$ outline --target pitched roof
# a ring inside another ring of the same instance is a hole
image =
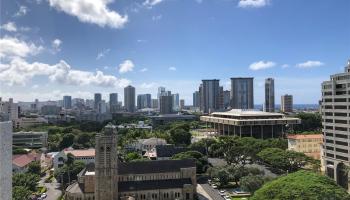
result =
[[[73,154],[74,157],[95,157],[95,149],[87,149],[85,150],[65,150],[64,153],[66,154],[70,153]]]
[[[24,167],[28,165],[30,163],[34,161],[36,161],[40,160],[40,154],[28,153],[30,154],[26,154],[14,155],[12,159],[12,164],[13,164],[19,167]]]
[[[298,134],[294,135],[288,135],[287,138],[290,139],[322,139],[323,137],[323,135],[321,134]]]
[[[160,189],[179,188],[183,188],[183,185],[188,184],[192,184],[191,179],[187,178],[188,179],[176,179],[156,180],[137,181],[133,181],[119,182],[118,185],[118,191],[123,192],[133,191],[142,190],[149,190]]]
[[[175,155],[176,154],[188,151],[197,151],[203,154],[207,153],[206,152],[205,148],[195,148],[179,147],[172,145],[156,145],[155,148],[157,156],[158,157],[171,157]]]

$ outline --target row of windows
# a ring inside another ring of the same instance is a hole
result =
[[[123,176],[119,176],[119,181],[132,181],[149,180],[167,179],[174,179],[181,178],[180,174],[178,173],[174,173],[170,174],[166,174],[148,175],[135,175]]]
[[[336,127],[338,126],[334,127],[334,130],[343,131],[348,131],[348,128],[344,127]],[[325,126],[325,129],[329,130],[333,130],[333,126]]]

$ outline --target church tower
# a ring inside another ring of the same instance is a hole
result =
[[[117,134],[116,127],[110,124],[108,124],[101,133],[96,134],[95,155],[95,200],[118,200],[118,178],[117,163],[118,159],[117,154]]]

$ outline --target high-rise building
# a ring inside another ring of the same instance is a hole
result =
[[[185,101],[186,100],[182,99],[180,101],[180,110],[184,109],[185,105]]]
[[[6,117],[8,120],[13,121],[17,119],[18,119],[19,115],[19,108],[18,103],[14,103],[13,100],[13,98],[9,98],[9,101],[7,102],[0,100],[0,113],[1,115]]]
[[[107,125],[104,129],[103,133],[98,133],[96,137],[95,152],[96,150],[95,157],[95,200],[107,200],[118,199],[118,166],[117,161],[118,163],[117,146],[117,137],[116,128],[112,125]]]
[[[230,91],[228,90],[224,90],[223,93],[223,102],[224,106],[223,104],[224,109],[226,109],[230,107]]]
[[[272,78],[269,78],[265,79],[265,98],[264,111],[267,112],[275,112],[275,98],[274,83],[274,79]]]
[[[350,61],[349,59],[344,73],[335,74],[330,76],[330,80],[322,82],[322,131],[324,136],[323,151],[323,161],[322,163],[328,176],[336,181],[339,185],[343,187],[349,192],[348,175],[348,169],[350,165],[350,141],[349,143],[350,133],[349,112],[350,104],[348,91],[350,90]]]
[[[109,98],[109,105],[110,113],[114,113],[117,112],[118,108],[118,93],[110,93]]]
[[[157,100],[158,98],[158,108],[160,108],[160,97],[164,95],[165,95],[165,87],[158,87]]]
[[[135,110],[135,87],[134,87],[130,85],[124,88],[124,105],[127,112],[134,112]]]
[[[254,99],[253,82],[253,78],[251,77],[240,77],[236,78],[231,78],[231,107],[234,109],[253,109],[254,107]]]
[[[63,96],[63,108],[67,109],[71,109],[72,107],[72,100],[71,96]]]
[[[210,113],[220,108],[220,91],[219,80],[217,79],[214,79],[210,80],[202,80],[201,91],[200,90],[201,96],[201,111],[205,113]]]
[[[3,200],[8,200],[12,199],[12,145],[12,125],[11,121],[0,121],[0,175],[0,199]]]
[[[292,95],[284,94],[286,95],[282,95],[281,98],[281,112],[293,112],[293,97]]]
[[[200,95],[199,91],[195,91],[193,94],[193,107],[200,107]]]
[[[94,96],[94,108],[97,112],[99,110],[99,106],[102,100],[102,98],[101,93],[95,93]]]
[[[152,99],[152,107],[153,109],[157,109],[158,107],[158,103],[159,105],[158,100],[159,99]]]
[[[139,94],[137,97],[137,107],[138,109],[151,108],[152,101],[151,96],[151,94]]]
[[[160,96],[160,114],[169,114],[173,113],[173,109],[172,109],[173,107],[172,102],[173,104],[173,99],[171,95],[169,96]]]
[[[177,92],[176,94],[172,94],[173,102],[173,110],[175,111],[179,111],[179,107],[180,103],[179,99],[179,95]]]

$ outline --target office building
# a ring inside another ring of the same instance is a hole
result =
[[[151,96],[151,94],[141,94],[137,96],[137,107],[138,109],[151,108],[152,101]]]
[[[152,107],[153,109],[157,109],[159,104],[158,101],[158,99],[152,99]]]
[[[0,121],[0,199],[7,200],[11,200],[12,198],[12,161],[11,163],[12,157],[12,125],[11,121]]]
[[[175,111],[179,111],[180,109],[180,104],[179,95],[177,92],[176,94],[172,94],[173,102],[173,110]]]
[[[133,162],[126,163],[118,161],[117,139],[117,135],[115,127],[111,125],[107,125],[102,133],[97,134],[96,139],[96,147],[95,164],[91,163],[86,166],[78,175],[78,181],[72,184],[66,188],[65,197],[66,200],[89,200],[93,199],[98,200],[126,199],[143,200],[147,199],[188,200],[194,200],[196,193],[196,188],[197,184],[196,177],[196,166],[195,161],[191,159],[183,160],[169,160]]]
[[[224,109],[228,109],[230,106],[230,91],[228,90],[224,90],[223,93],[223,107]]]
[[[182,99],[180,101],[180,110],[184,109],[185,105],[185,101],[186,100]]]
[[[239,77],[237,78],[231,78],[231,107],[234,109],[254,109],[254,99],[253,82],[253,78],[251,77]]]
[[[94,96],[94,110],[98,111],[99,109],[100,104],[102,100],[102,98],[101,93],[95,93]]]
[[[265,96],[264,111],[267,112],[275,112],[275,96],[274,83],[274,79],[272,78],[269,78],[265,79]]]
[[[158,110],[160,107],[160,97],[165,95],[165,87],[158,87],[157,97],[158,101]]]
[[[196,108],[200,107],[200,95],[199,91],[195,91],[193,94],[193,107],[198,107]]]
[[[9,101],[7,102],[0,100],[0,113],[2,116],[6,116],[7,119],[11,121],[17,120],[19,117],[19,108],[18,104],[13,102],[13,98],[9,98]]]
[[[292,129],[294,124],[300,124],[300,119],[296,118],[291,118],[287,117],[283,114],[279,113],[271,113],[259,111],[251,110],[233,109],[226,112],[214,112],[207,116],[201,116],[200,120],[212,125],[218,135],[232,135],[242,137],[251,137],[263,139],[272,138],[277,138],[284,137],[287,130]]]
[[[160,96],[160,114],[169,114],[173,113],[173,100],[172,96]]]
[[[66,109],[71,109],[72,107],[72,101],[71,96],[63,96],[63,108]]]
[[[41,107],[41,109],[40,113],[43,115],[57,115],[61,112],[62,108],[60,106],[54,105],[45,105]]]
[[[210,80],[202,80],[201,91],[200,90],[201,96],[201,108],[200,108],[203,113],[210,113],[219,109],[220,109],[220,97],[221,99],[220,91],[219,80],[217,79],[214,79]]]
[[[46,132],[28,132],[22,131],[20,132],[14,132],[13,135],[13,146],[24,148],[38,148],[47,147],[48,143],[47,141],[48,139],[48,133]]]
[[[284,94],[286,95],[282,95],[281,98],[281,112],[293,112],[293,97],[292,95]]]
[[[110,93],[109,96],[109,105],[110,113],[114,113],[118,111],[119,107],[118,109],[118,94],[116,93]]]
[[[329,177],[333,179],[341,186],[349,191],[349,187],[348,169],[350,166],[350,147],[349,143],[350,135],[349,111],[350,105],[350,97],[349,93],[350,89],[350,60],[349,60],[344,72],[336,74],[330,76],[330,80],[322,82],[322,131],[324,136],[323,153],[324,151],[323,159],[323,163],[325,167],[326,173]]]
[[[135,88],[132,86],[130,85],[124,88],[124,106],[126,111],[129,112],[134,112],[135,110]]]

